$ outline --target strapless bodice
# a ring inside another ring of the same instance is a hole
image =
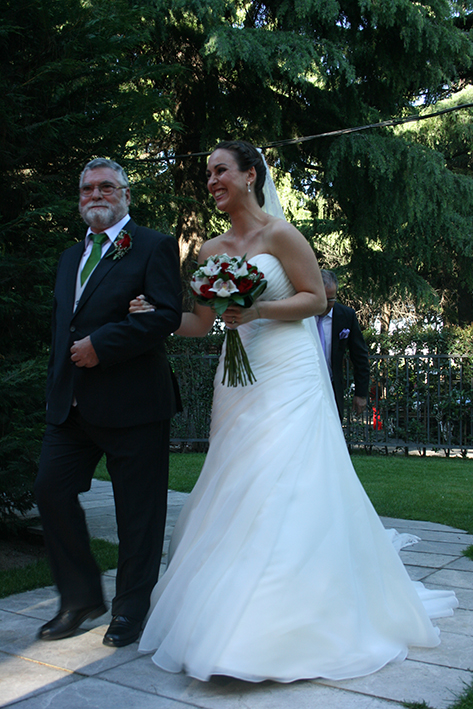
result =
[[[267,253],[259,253],[247,260],[248,262],[257,266],[264,274],[265,279],[268,283],[267,287],[260,297],[260,300],[278,300],[283,299],[295,294],[295,290],[291,282],[285,272],[280,260],[274,255]]]

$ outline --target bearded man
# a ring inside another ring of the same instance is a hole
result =
[[[165,352],[165,338],[179,327],[181,316],[181,290],[177,241],[173,237],[136,225],[127,214],[131,199],[129,181],[122,167],[113,161],[99,158],[88,163],[81,174],[79,186],[79,211],[88,228],[85,239],[65,251],[60,258],[54,295],[51,350],[46,391],[47,421],[35,490],[51,567],[60,597],[59,613],[39,629],[40,640],[57,640],[72,635],[86,619],[92,619],[106,613],[99,570],[90,550],[88,530],[78,495],[89,489],[98,461],[105,455],[114,493],[119,541],[119,556],[111,623],[104,637],[104,644],[119,647],[136,641],[149,606],[150,593],[157,580],[163,544],[167,497],[170,420],[179,406],[179,395]],[[129,313],[129,302],[141,293],[155,306],[153,311],[137,315]]]

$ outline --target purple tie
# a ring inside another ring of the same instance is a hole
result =
[[[318,317],[317,322],[317,326],[320,338],[324,356],[326,356],[326,349],[325,336],[323,326],[323,318],[319,316]]]

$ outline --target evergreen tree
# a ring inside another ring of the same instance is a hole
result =
[[[3,119],[0,134],[0,217],[2,225],[0,236],[0,402],[0,523],[13,517],[15,509],[25,510],[31,505],[31,482],[35,475],[44,418],[45,363],[50,337],[50,315],[56,266],[59,254],[84,234],[77,208],[79,174],[87,160],[97,156],[112,157],[125,165],[131,174],[140,174],[137,199],[144,223],[168,218],[168,201],[140,199],[149,172],[137,170],[145,141],[158,138],[170,125],[159,117],[167,102],[154,91],[152,83],[160,67],[141,66],[136,48],[147,34],[143,13],[121,0],[84,3],[79,0],[4,0],[0,28],[0,110]]]
[[[400,135],[441,154],[443,162],[442,176],[447,169],[454,177],[448,175],[446,180],[454,183],[453,197],[446,193],[441,209],[439,228],[439,242],[433,245],[434,257],[431,264],[425,263],[422,273],[435,290],[441,302],[441,312],[446,323],[465,325],[473,324],[473,218],[471,208],[470,194],[464,194],[473,181],[473,164],[472,149],[473,127],[473,87],[469,86],[454,96],[426,109],[421,115],[428,116],[436,112],[470,104],[468,108],[441,114],[405,127]]]
[[[221,138],[242,137],[262,145],[286,139],[329,132],[403,116],[417,110],[418,101],[431,104],[461,86],[471,67],[472,45],[468,30],[470,2],[392,0],[389,4],[373,0],[237,2],[226,0],[156,0],[145,4],[153,20],[144,53],[148,62],[158,64],[164,70],[155,86],[159,93],[170,93],[178,130],[170,131],[164,143],[154,145],[156,156],[165,150],[176,196],[186,199],[175,224],[184,259],[192,259],[203,238],[223,226],[221,220],[212,217],[207,205],[204,174],[205,158],[180,156],[207,151]],[[322,138],[266,150],[267,162],[292,175],[294,187],[303,191],[314,216],[311,222],[300,225],[324,255],[324,243],[316,236],[327,231],[340,233],[347,250],[343,271],[349,276],[352,292],[379,301],[407,296],[414,302],[428,304],[435,300],[436,288],[428,278],[453,242],[461,253],[461,231],[468,228],[471,197],[470,182],[443,172],[441,156],[435,150],[415,148],[391,130],[373,130],[350,136]],[[453,219],[455,233],[442,249],[437,249]],[[320,196],[326,204],[325,220],[320,216]]]
[[[472,43],[469,32],[473,15],[471,3],[430,0],[197,0],[4,0],[0,20],[0,109],[2,113],[0,187],[0,396],[5,403],[0,418],[0,500],[6,500],[2,480],[31,480],[39,437],[33,433],[42,410],[40,376],[33,387],[29,362],[40,356],[42,373],[49,343],[49,315],[57,255],[84,234],[77,210],[77,178],[85,162],[98,155],[113,158],[125,166],[133,181],[133,214],[139,222],[176,233],[189,266],[202,240],[224,228],[224,217],[217,214],[206,195],[205,174],[205,154],[221,139],[243,137],[261,146],[401,117],[457,92],[471,77]],[[333,261],[359,301],[388,302],[394,297],[431,303],[449,278],[453,318],[461,290],[470,288],[469,272],[472,192],[468,161],[457,162],[458,143],[446,137],[435,143],[387,128],[273,146],[264,150],[268,161],[282,176],[290,172],[294,189],[303,192],[311,218],[299,224],[327,264],[326,234],[336,234],[342,246]],[[29,503],[27,482],[4,504],[9,509]],[[36,441],[24,461],[25,439]]]

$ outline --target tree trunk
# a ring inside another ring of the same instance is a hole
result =
[[[381,327],[381,334],[389,334],[389,329],[391,321],[392,313],[392,306],[389,302],[382,304],[381,311],[380,319]]]

